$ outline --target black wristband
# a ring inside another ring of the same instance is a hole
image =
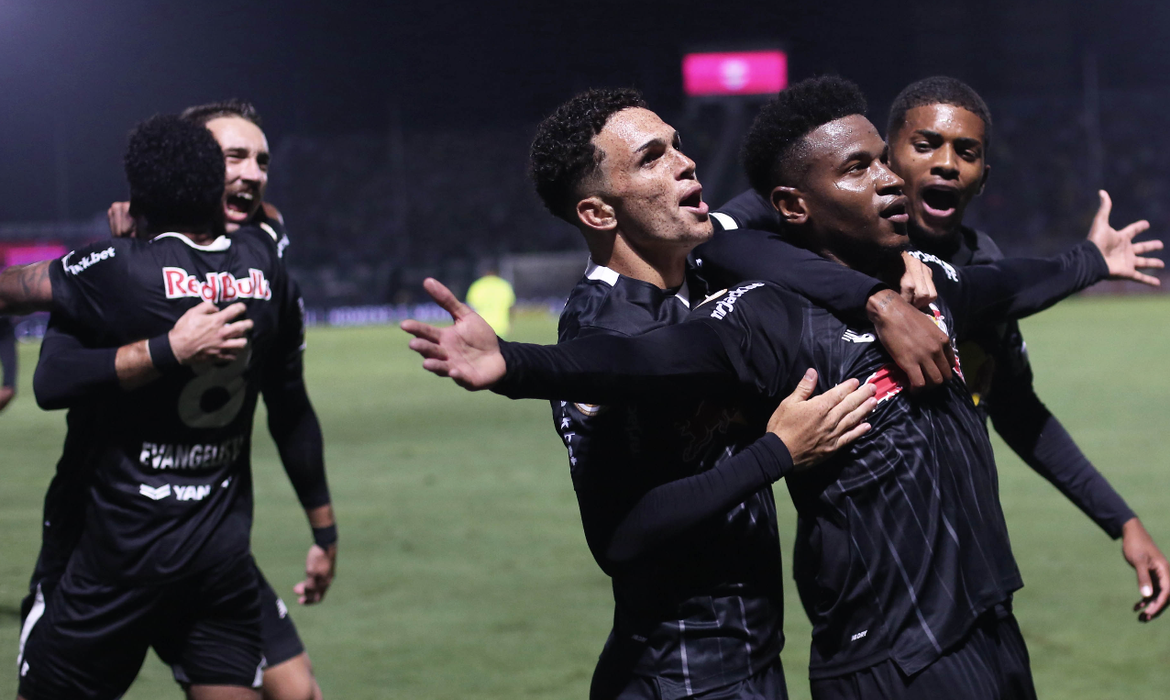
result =
[[[313,527],[312,531],[314,543],[323,549],[326,549],[338,541],[338,532],[336,524],[324,527]]]
[[[153,366],[159,371],[164,373],[177,367],[181,366],[172,349],[168,333],[165,333],[148,340],[148,349]]]

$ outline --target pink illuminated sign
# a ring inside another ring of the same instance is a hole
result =
[[[40,261],[59,257],[68,252],[68,248],[58,243],[41,243],[39,244],[0,244],[0,266],[27,264]]]
[[[730,95],[744,95],[776,93],[787,87],[787,56],[782,50],[687,54],[683,60],[684,91],[689,96]]]

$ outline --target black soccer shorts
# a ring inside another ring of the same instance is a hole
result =
[[[1017,622],[1011,612],[1009,602],[995,607],[980,617],[963,642],[916,675],[907,677],[889,660],[841,677],[811,681],[811,695],[816,700],[869,700],[875,698],[890,700],[985,700],[992,698],[1003,700],[1036,700],[1028,653]]]
[[[259,577],[250,558],[243,558],[165,585],[135,586],[107,584],[69,569],[52,592],[39,597],[26,619],[19,662],[19,694],[28,700],[113,700],[124,693],[139,672],[149,646],[189,684],[258,687],[261,679],[261,610]]]

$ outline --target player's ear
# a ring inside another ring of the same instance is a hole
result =
[[[977,196],[982,194],[983,191],[989,178],[991,167],[990,165],[985,165],[980,183],[979,189],[977,193]]]
[[[774,208],[778,211],[783,222],[796,225],[804,224],[808,216],[806,204],[800,192],[797,188],[785,186],[778,186],[771,191],[771,202]]]
[[[611,231],[617,227],[616,213],[613,207],[605,202],[600,196],[594,195],[580,200],[576,206],[576,212],[579,219],[589,229],[600,231]]]

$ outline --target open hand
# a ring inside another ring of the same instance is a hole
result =
[[[236,303],[221,310],[210,302],[203,301],[183,314],[169,333],[172,351],[179,363],[184,365],[211,362],[233,361],[246,347],[249,340],[244,336],[253,327],[253,321],[246,319],[232,322],[246,311],[245,303]]]
[[[850,379],[819,396],[811,397],[816,386],[817,372],[810,368],[790,396],[783,400],[770,418],[767,430],[779,436],[788,449],[795,466],[801,470],[826,459],[839,449],[849,444],[869,430],[871,426],[862,421],[878,403],[874,398],[875,388],[872,384],[859,385],[858,379]]]
[[[433,278],[424,280],[424,288],[437,304],[450,314],[454,322],[451,326],[439,328],[411,319],[401,322],[401,328],[416,337],[409,342],[410,348],[424,357],[423,368],[439,376],[451,378],[462,387],[474,391],[489,388],[505,376],[506,367],[497,336],[489,324],[469,307],[458,300],[449,289]]]
[[[1132,239],[1149,228],[1149,222],[1145,220],[1134,222],[1120,230],[1113,229],[1109,223],[1112,204],[1107,191],[1099,190],[1100,205],[1090,230],[1088,240],[1097,245],[1106,261],[1111,279],[1126,279],[1153,286],[1160,286],[1160,280],[1156,277],[1139,272],[1138,269],[1164,269],[1164,262],[1156,258],[1142,257],[1144,254],[1163,249],[1163,242],[1156,240],[1134,243]]]

